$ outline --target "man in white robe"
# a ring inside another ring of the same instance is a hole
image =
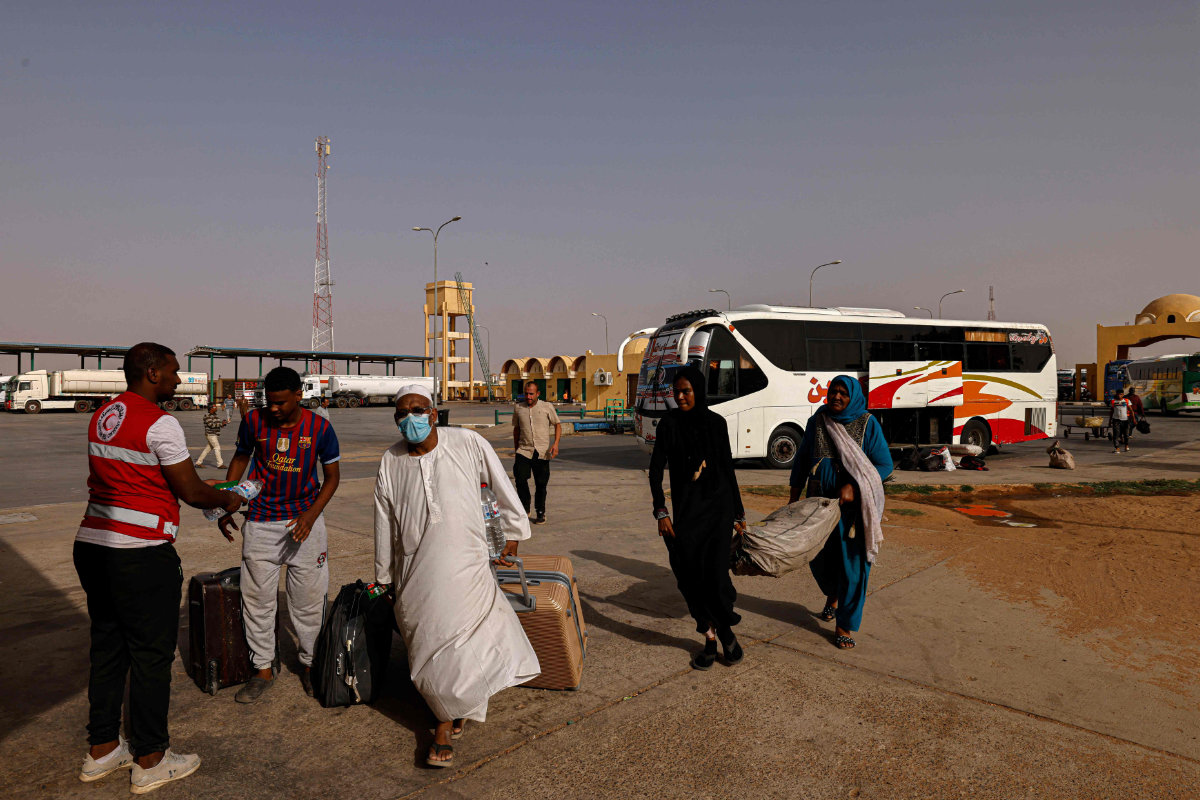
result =
[[[460,736],[465,719],[485,721],[489,696],[529,680],[540,673],[539,662],[512,607],[499,589],[490,567],[480,492],[480,483],[487,483],[498,498],[506,538],[505,557],[517,554],[517,542],[530,537],[529,522],[514,488],[492,446],[477,433],[464,429],[437,429],[433,398],[426,387],[416,384],[401,388],[396,401],[396,423],[404,438],[382,454],[375,491],[376,582],[394,586],[396,620],[407,647],[412,680],[439,722],[427,762],[432,766],[450,766],[453,758],[451,739]]]

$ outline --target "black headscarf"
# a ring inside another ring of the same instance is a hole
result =
[[[676,408],[670,412],[677,432],[677,445],[684,455],[686,464],[689,470],[694,473],[702,462],[707,461],[712,464],[711,424],[704,376],[696,365],[688,364],[677,371],[672,378],[672,391],[675,382],[681,378],[687,379],[691,384],[695,403],[692,409],[686,412]]]

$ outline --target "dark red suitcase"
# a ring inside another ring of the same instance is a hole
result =
[[[202,690],[214,695],[219,688],[247,682],[254,672],[243,626],[240,584],[240,566],[217,573],[201,573],[190,579],[188,592],[190,659],[193,679]]]

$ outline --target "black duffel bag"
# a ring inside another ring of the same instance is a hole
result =
[[[1151,431],[1151,427],[1146,419],[1142,418],[1137,421],[1136,426],[1137,432],[1141,434],[1149,434]]]
[[[317,640],[312,668],[312,678],[315,698],[325,707],[344,706],[371,702],[381,695],[386,676],[393,631],[393,608],[387,596],[370,597],[367,585],[360,580],[343,586],[329,610]]]

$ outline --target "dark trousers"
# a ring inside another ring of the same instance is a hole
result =
[[[1130,435],[1131,421],[1127,420],[1119,420],[1111,419],[1112,437],[1115,449],[1119,448],[1121,444],[1128,446]]]
[[[705,633],[711,626],[724,643],[732,637],[731,628],[739,623],[741,618],[733,609],[737,594],[729,572],[733,521],[718,515],[716,525],[711,521],[689,523],[686,519],[674,526],[675,536],[663,538],[668,550],[670,566],[676,578],[678,587],[696,624],[697,633]]]
[[[171,674],[177,640],[182,584],[181,563],[172,543],[142,548],[114,548],[76,541],[74,548],[74,563],[86,596],[91,625],[88,740],[93,746],[117,740],[121,725],[121,712],[127,677],[129,681],[130,744],[134,756],[141,756],[167,749],[169,745],[168,722]]]
[[[534,451],[534,457],[529,458],[517,453],[515,460],[513,477],[519,497],[527,514],[530,509],[530,493],[528,483],[531,473],[535,483],[534,508],[539,515],[544,515],[548,480],[550,475],[550,461],[538,457],[538,451]]]

